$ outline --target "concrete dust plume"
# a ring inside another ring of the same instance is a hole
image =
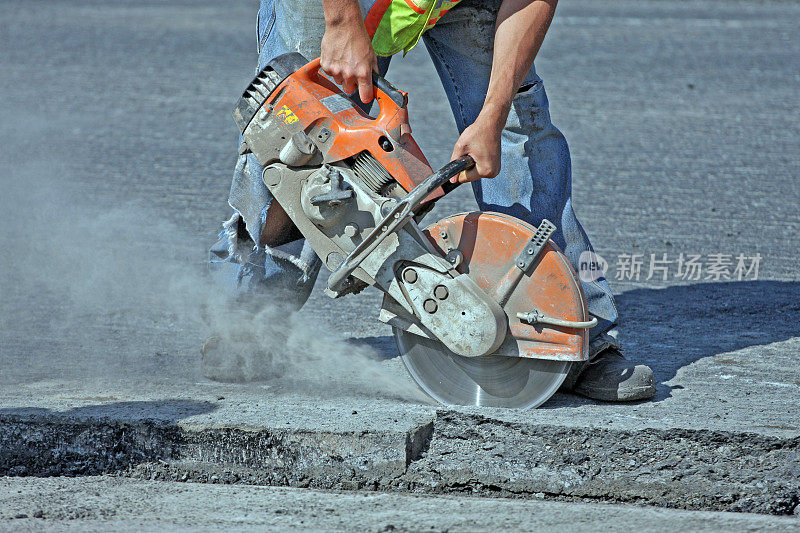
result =
[[[12,176],[5,176],[0,208],[4,257],[0,281],[2,296],[2,333],[0,351],[5,383],[73,376],[101,379],[149,380],[201,380],[200,345],[211,334],[228,340],[225,365],[237,367],[244,380],[260,379],[295,392],[381,396],[424,402],[425,396],[403,377],[394,375],[378,362],[376,352],[367,346],[355,345],[317,324],[309,325],[264,303],[255,310],[238,306],[207,273],[205,262],[208,239],[193,236],[139,200],[111,207],[109,200],[82,189],[78,177],[53,172],[54,166],[44,161],[16,162]]]

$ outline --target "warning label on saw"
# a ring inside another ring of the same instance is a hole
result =
[[[285,124],[291,124],[298,121],[299,119],[289,107],[284,104],[276,114],[280,118],[284,121]]]
[[[356,105],[352,100],[343,94],[337,93],[319,100],[331,113],[335,114],[351,108]]]

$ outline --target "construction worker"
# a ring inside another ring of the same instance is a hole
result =
[[[475,168],[457,177],[461,182],[471,182],[480,209],[510,214],[536,226],[546,217],[559,227],[553,238],[576,268],[581,254],[592,249],[588,238],[576,217],[571,202],[571,160],[565,136],[551,123],[545,89],[532,64],[554,15],[556,0],[339,0],[262,0],[257,20],[259,61],[257,71],[278,55],[297,50],[308,58],[321,56],[321,66],[347,93],[356,93],[364,103],[373,100],[372,71],[386,75],[393,54],[411,49],[422,39],[449,100],[460,135],[451,158],[469,154],[475,161]],[[211,257],[243,291],[264,291],[268,298],[301,306],[309,296],[321,264],[314,252],[302,239],[279,246],[269,246],[272,230],[285,215],[261,180],[262,169],[253,155],[239,156],[228,201],[234,210],[212,251]],[[590,313],[600,321],[590,332],[590,361],[574,365],[562,389],[600,400],[625,401],[651,398],[656,392],[651,368],[625,360],[613,332],[619,315],[608,283],[603,277],[582,283]]]

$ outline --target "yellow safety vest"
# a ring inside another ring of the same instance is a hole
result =
[[[444,14],[455,6],[460,0],[445,1],[441,0],[377,0],[370,9],[365,18],[365,26],[372,39],[373,48],[378,56],[390,56],[402,50],[407,53],[416,45],[424,32],[432,27]]]

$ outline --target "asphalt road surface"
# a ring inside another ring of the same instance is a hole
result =
[[[321,292],[324,275],[288,334],[266,329],[275,338],[258,338],[259,343],[288,345],[276,377],[240,389],[206,383],[200,375],[198,350],[211,325],[258,329],[244,317],[231,318],[202,274],[205,251],[229,212],[225,201],[235,158],[236,130],[229,113],[255,66],[255,2],[30,2],[0,2],[0,247],[0,383],[4,411],[26,408],[69,410],[73,403],[102,403],[143,396],[239,397],[244,417],[259,418],[243,406],[261,401],[284,405],[287,393],[304,395],[310,418],[349,410],[354,396],[376,415],[367,425],[432,408],[416,395],[395,355],[388,329],[375,320],[380,296],[373,291],[333,301]],[[800,116],[797,105],[800,83],[799,7],[789,2],[562,2],[536,65],[548,91],[553,121],[568,137],[573,158],[574,207],[603,259],[623,317],[620,332],[628,357],[651,364],[659,384],[656,401],[620,407],[558,394],[536,413],[492,414],[512,420],[635,430],[645,427],[706,428],[796,438],[800,433],[795,409],[800,392],[800,279],[797,268],[800,192]],[[446,162],[457,135],[449,107],[422,46],[393,64],[387,78],[408,92],[415,136],[434,166]],[[436,207],[435,216],[475,208],[464,187]],[[685,262],[692,256],[700,269],[687,272]],[[747,268],[736,271],[739,255]]]

